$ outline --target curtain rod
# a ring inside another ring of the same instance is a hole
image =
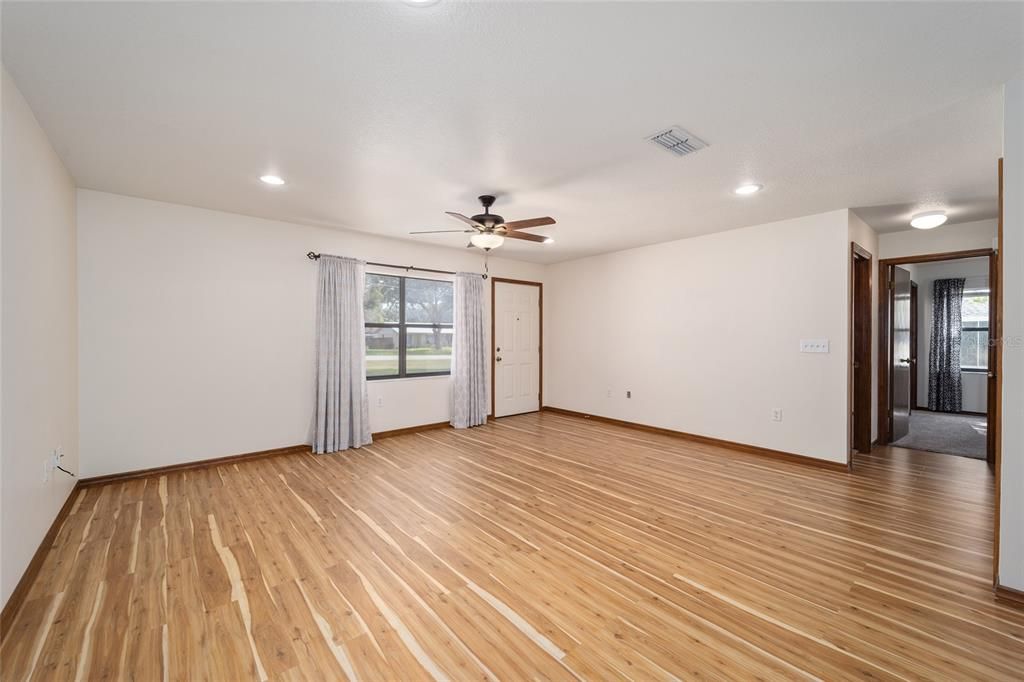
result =
[[[375,262],[367,262],[365,265],[381,267],[385,267],[410,271],[426,272],[430,273],[454,275],[458,273],[450,271],[399,265]],[[321,254],[311,251],[306,254],[310,260],[318,260]],[[483,279],[487,279],[489,275],[483,274]]]

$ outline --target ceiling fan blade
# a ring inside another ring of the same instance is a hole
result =
[[[445,211],[448,215],[457,219],[467,224],[476,229],[481,229],[484,227],[472,219],[461,214],[455,212]]]
[[[421,231],[414,231],[408,234],[424,234],[447,233],[473,233],[477,230],[458,230],[443,230]]]
[[[510,231],[555,224],[556,222],[552,217],[541,217],[539,218],[529,219],[513,221],[504,223],[504,226]]]
[[[510,239],[517,239],[541,243],[546,242],[549,238],[545,236],[531,234],[518,232],[508,232],[503,236]]]

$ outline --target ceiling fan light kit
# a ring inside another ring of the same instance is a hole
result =
[[[488,250],[499,247],[504,243],[504,237],[494,233],[487,233],[485,232],[472,235],[470,241],[472,245],[485,250]]]
[[[545,217],[506,222],[502,216],[490,213],[490,208],[497,199],[492,195],[483,195],[478,197],[484,209],[483,213],[468,217],[459,213],[447,211],[448,215],[467,224],[470,229],[414,231],[409,234],[458,233],[471,234],[469,246],[480,248],[486,251],[502,246],[506,238],[541,243],[552,243],[553,239],[549,236],[534,235],[522,231],[530,228],[556,224],[555,220],[549,217]]]

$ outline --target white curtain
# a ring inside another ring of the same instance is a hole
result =
[[[316,397],[312,439],[313,451],[320,455],[372,443],[369,424],[365,358],[364,312],[365,263],[354,259],[322,255],[319,260],[319,276],[317,306]]]
[[[466,428],[486,423],[488,410],[487,389],[487,351],[485,344],[484,284],[481,275],[473,273],[457,273],[455,280],[454,311],[454,329],[452,370],[453,384],[451,414],[451,425],[456,428]]]

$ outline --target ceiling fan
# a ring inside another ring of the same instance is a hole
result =
[[[488,251],[501,246],[506,238],[542,243],[552,243],[554,238],[526,233],[520,230],[555,224],[555,219],[548,217],[544,217],[506,222],[502,216],[490,213],[489,209],[496,200],[491,194],[478,197],[485,211],[481,214],[467,217],[459,213],[447,211],[447,214],[467,224],[471,229],[418,231],[409,234],[460,233],[471,234],[470,241],[466,248],[475,247]]]

